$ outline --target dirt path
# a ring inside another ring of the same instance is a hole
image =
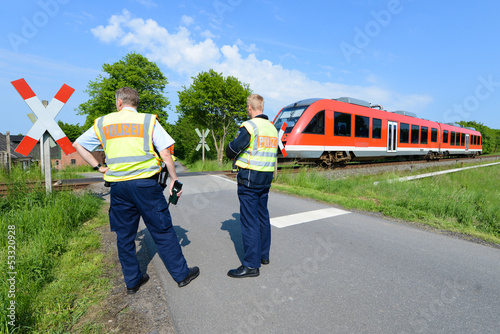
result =
[[[147,264],[147,270],[150,280],[135,294],[127,296],[116,247],[116,234],[110,231],[109,225],[99,229],[102,236],[102,252],[106,254],[105,263],[107,270],[106,274],[112,282],[113,286],[108,296],[98,305],[92,308],[82,317],[74,328],[75,332],[79,332],[78,328],[83,324],[93,323],[98,332],[105,333],[136,333],[159,334],[171,334],[176,333],[170,316],[162,286],[146,247],[140,248],[140,237],[136,239],[138,259],[141,264]],[[100,183],[91,185],[89,189],[104,198],[109,203],[109,190]],[[109,204],[103,210],[108,210]]]

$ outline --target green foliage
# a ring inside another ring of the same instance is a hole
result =
[[[13,165],[9,173],[5,168],[0,168],[0,182],[19,182],[24,183],[27,181],[31,181],[42,180],[44,177],[39,166],[32,164],[29,169],[25,169],[18,165]]]
[[[458,124],[467,127],[472,127],[481,133],[482,137],[483,145],[483,154],[490,154],[500,152],[500,130],[496,129],[492,129],[480,123],[473,121],[465,122],[463,121]]]
[[[190,172],[199,172],[214,171],[218,171],[231,170],[232,168],[232,161],[229,161],[221,165],[220,166],[217,160],[205,160],[204,164],[202,160],[198,160],[191,164],[187,164],[187,167]]]
[[[198,144],[200,139],[195,130],[197,128],[201,131],[207,129],[198,125],[193,121],[191,116],[186,116],[178,119],[172,130],[173,131],[168,133],[175,139],[175,148],[174,155],[178,158],[184,160],[189,164],[194,162],[202,158],[202,154],[201,147],[197,152],[195,149]],[[212,149],[209,151],[205,150],[205,159],[209,160],[212,159],[216,159],[216,151],[212,150],[214,146],[213,139],[210,135],[206,139],[207,145]]]
[[[15,298],[16,332],[60,332],[61,328],[55,331],[53,327],[59,327],[61,321],[67,322],[71,320],[70,314],[77,309],[74,304],[77,289],[81,289],[80,272],[73,264],[72,270],[74,285],[68,289],[55,289],[55,292],[49,294],[46,290],[58,283],[61,260],[67,252],[74,251],[74,245],[71,241],[80,230],[83,223],[96,215],[103,200],[89,194],[79,196],[69,192],[56,192],[47,197],[43,188],[38,191],[28,192],[11,191],[6,198],[0,198],[0,233],[5,237],[0,240],[0,257],[2,265],[2,283],[0,287],[0,304],[3,309],[0,313],[0,332],[8,332],[7,307],[12,299],[6,279],[7,272],[15,272]],[[82,261],[91,246],[96,247],[95,238],[91,239],[88,239],[77,258]],[[8,230],[15,230],[14,253],[8,253]],[[15,256],[15,263],[7,269],[7,254]],[[49,321],[49,328],[41,329],[40,324]],[[64,318],[61,313],[67,314]]]
[[[89,94],[90,98],[87,102],[82,103],[77,109],[79,115],[87,115],[86,121],[84,127],[86,129],[93,125],[94,120],[99,117],[116,111],[115,100],[115,93],[117,89],[127,86],[135,89],[139,92],[140,104],[138,108],[138,112],[157,114],[160,122],[165,127],[168,115],[165,109],[170,103],[167,98],[163,96],[163,91],[168,81],[157,65],[138,53],[129,53],[121,60],[113,64],[104,64],[103,69],[105,76],[99,75],[95,81],[90,81],[87,89],[85,92]]]
[[[58,124],[62,130],[66,135],[71,142],[74,142],[79,136],[85,132],[86,128],[78,124],[74,125],[73,124],[65,123],[61,121],[58,121]]]
[[[185,130],[184,126],[189,122],[189,129],[198,127],[200,130],[208,128],[213,141],[219,162],[222,163],[225,146],[232,135],[234,135],[240,123],[247,118],[246,107],[246,99],[252,93],[247,83],[243,84],[237,79],[231,76],[225,78],[220,73],[210,70],[207,72],[202,72],[193,78],[193,82],[189,88],[184,87],[183,91],[178,92],[179,96],[179,103],[177,107],[177,111],[180,115],[176,128],[176,136]],[[192,138],[194,138],[199,140],[198,135]],[[176,138],[176,143],[181,141]]]

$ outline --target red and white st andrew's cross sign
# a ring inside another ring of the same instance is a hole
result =
[[[283,156],[283,157],[287,157],[287,153],[284,146],[282,139],[283,136],[287,127],[287,123],[283,123],[282,127],[281,128],[278,133],[278,145],[280,149]]]
[[[14,87],[37,117],[38,119],[18,146],[15,151],[26,156],[29,154],[43,134],[48,131],[52,137],[58,144],[64,152],[68,155],[76,151],[73,147],[70,141],[55,121],[54,119],[76,89],[64,84],[46,108],[43,105],[39,99],[24,79],[21,79],[11,82]]]

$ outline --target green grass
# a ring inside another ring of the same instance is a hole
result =
[[[9,173],[5,168],[0,168],[0,182],[7,182],[20,181],[24,182],[24,180],[29,181],[41,180],[43,178],[43,174],[41,172],[40,168],[36,166],[32,166],[31,168],[25,170],[17,166],[13,166]]]
[[[390,217],[426,224],[438,228],[466,234],[491,242],[500,244],[500,165],[466,170],[412,181],[398,182],[386,182],[410,174],[423,174],[430,170],[407,173],[393,173],[378,175],[351,176],[343,179],[337,179],[329,178],[314,169],[302,169],[298,174],[286,173],[278,175],[272,187],[276,189],[353,209],[378,212]],[[375,186],[376,181],[381,182]],[[460,166],[449,167],[456,168]]]
[[[102,277],[103,268],[100,264],[103,256],[99,251],[100,235],[94,228],[107,222],[106,216],[97,216],[103,204],[102,200],[88,193],[78,195],[71,192],[55,192],[47,197],[44,189],[24,193],[18,189],[5,198],[0,198],[0,254],[2,269],[2,282],[0,286],[0,302],[2,309],[0,316],[0,333],[61,333],[67,330],[105,290],[109,282]],[[9,286],[6,280],[7,273],[15,271],[15,327],[9,326],[6,307],[13,299],[9,294]],[[15,228],[15,263],[13,268],[7,268],[8,231]],[[12,181],[18,185],[22,191],[22,185],[16,181]]]
[[[45,177],[38,166],[33,165],[28,169],[23,169],[18,166],[13,166],[13,168],[9,174],[4,168],[0,168],[0,182],[25,181],[45,181]],[[88,165],[83,165],[81,166],[69,166],[61,170],[52,169],[51,174],[52,180],[65,179],[69,179],[82,178],[81,173],[94,172],[94,170]]]
[[[68,166],[61,170],[52,170],[52,179],[73,179],[82,178],[81,173],[84,173],[95,172],[91,166],[87,164],[86,165],[76,166]]]
[[[199,160],[192,164],[186,164],[186,166],[190,172],[214,171],[231,170],[232,168],[232,162],[224,162],[220,167],[217,160],[205,160],[204,164],[201,160]]]

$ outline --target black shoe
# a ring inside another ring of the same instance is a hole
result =
[[[261,259],[261,264],[266,265],[267,265],[271,262],[270,261],[269,259],[263,259],[262,261]]]
[[[127,294],[134,294],[138,291],[140,287],[146,283],[149,279],[150,278],[148,274],[144,274],[141,279],[139,283],[135,286],[131,288],[127,288]]]
[[[179,282],[178,281],[178,286],[181,287],[183,287],[187,285],[198,276],[200,272],[198,267],[196,265],[195,267],[189,268],[189,272],[185,279],[183,281]]]
[[[228,275],[229,276],[235,278],[254,277],[259,276],[259,268],[251,268],[243,265],[236,269],[229,270]]]

